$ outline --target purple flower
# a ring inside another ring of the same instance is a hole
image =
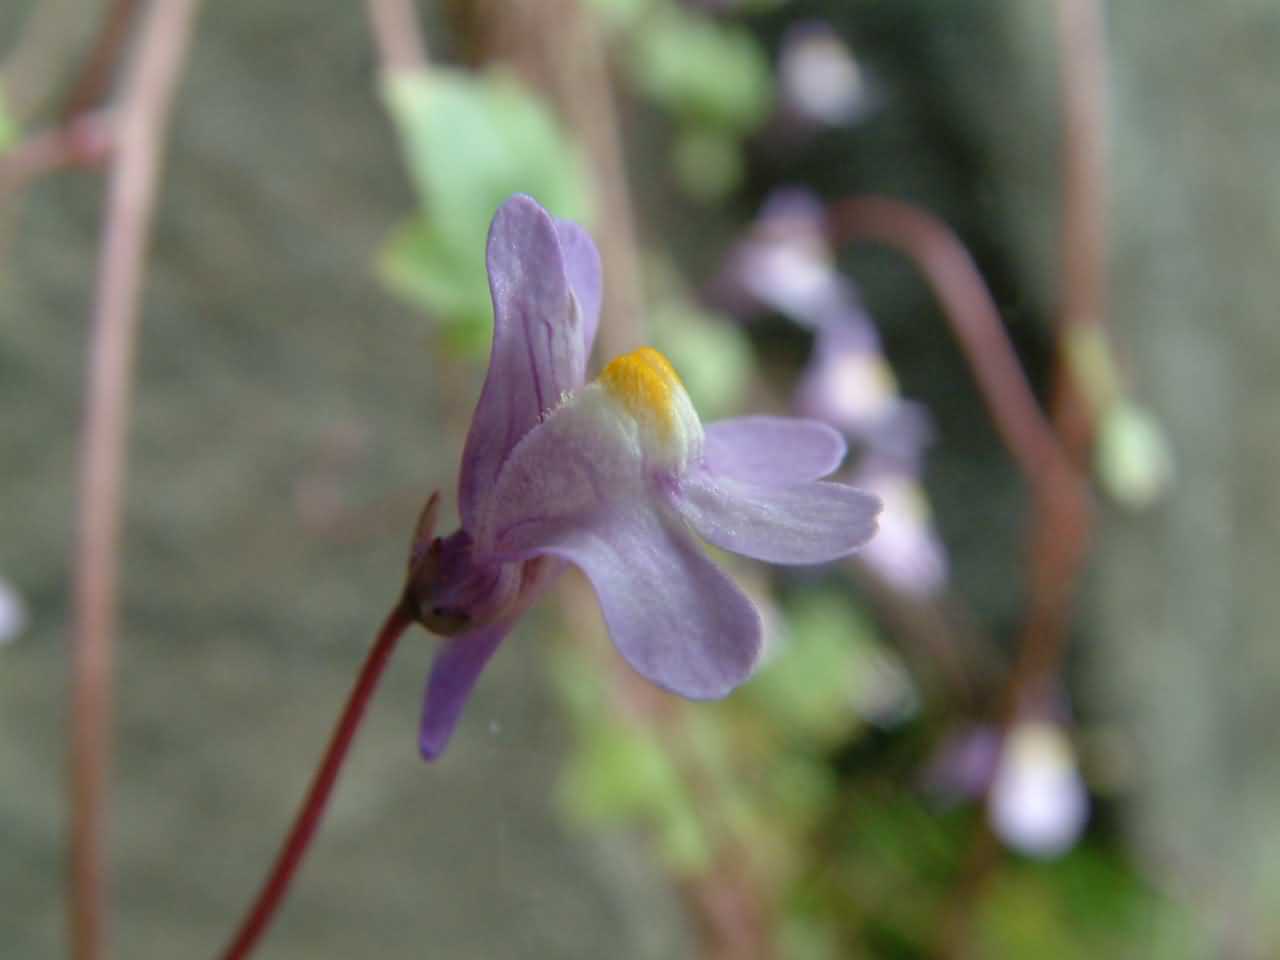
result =
[[[496,320],[490,366],[465,446],[459,482],[460,529],[449,537],[430,539],[431,507],[415,553],[407,597],[418,620],[446,638],[428,679],[420,739],[422,754],[430,760],[442,753],[477,677],[521,612],[567,563],[579,567],[595,590],[613,643],[635,670],[664,689],[694,699],[721,698],[752,675],[761,647],[760,615],[738,588],[705,556],[693,533],[718,547],[778,564],[815,564],[847,555],[871,539],[880,503],[872,495],[820,479],[835,470],[846,452],[838,432],[816,421],[750,416],[702,425],[677,375],[662,355],[645,347],[611,361],[596,380],[586,384],[586,367],[598,320],[601,293],[600,260],[589,235],[575,224],[554,220],[530,198],[516,195],[498,210],[489,233],[487,263]]]
[[[854,285],[838,272],[825,230],[825,210],[819,197],[800,188],[785,188],[770,196],[745,238],[734,247],[711,293],[732,311],[747,315],[765,308],[779,312],[814,332],[814,349],[795,396],[796,407],[802,415],[832,424],[853,442],[861,460],[851,482],[881,498],[884,507],[877,536],[861,557],[863,563],[899,591],[920,595],[934,594],[946,585],[947,567],[946,553],[931,524],[927,501],[920,479],[923,456],[933,436],[930,416],[921,406],[903,399],[877,332]]]
[[[864,118],[874,105],[876,99],[869,89],[867,79],[848,47],[829,23],[811,20],[792,24],[783,37],[777,69],[780,95],[783,109],[794,123],[811,126],[845,126]]]
[[[1083,835],[1089,817],[1089,797],[1069,739],[1061,727],[1049,722],[1031,721],[1018,724],[1007,736],[990,789],[988,817],[993,829],[1007,845],[1029,856],[1052,859],[1069,851]]]
[[[847,281],[837,271],[824,228],[825,210],[821,199],[803,188],[782,188],[771,194],[744,238],[733,247],[712,289],[712,297],[733,313],[748,315],[762,309],[774,310],[809,328],[819,327],[832,312],[844,312],[855,295]]]

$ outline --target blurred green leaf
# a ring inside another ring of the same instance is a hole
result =
[[[651,318],[654,341],[670,359],[688,390],[696,408],[708,422],[731,415],[741,410],[747,387],[753,372],[753,357],[749,341],[741,328],[729,321],[706,313],[686,301],[669,301],[655,306]]]
[[[816,592],[802,598],[789,613],[790,639],[779,653],[745,689],[787,733],[825,745],[839,741],[859,722],[854,703],[859,681],[860,662],[873,643],[866,624],[840,596]]]
[[[1041,956],[1049,960],[1093,956],[1132,958],[1157,956],[1167,960],[1212,955],[1209,945],[1196,935],[1192,922],[1173,903],[1156,892],[1115,858],[1087,846],[1056,863],[1011,862],[998,874],[982,902],[978,917],[979,957]]]
[[[1121,400],[1109,406],[1100,420],[1095,459],[1098,475],[1108,492],[1120,503],[1135,509],[1151,506],[1167,492],[1174,475],[1173,457],[1163,430],[1154,416],[1128,400]]]
[[[650,728],[636,725],[632,717],[612,711],[603,694],[602,681],[580,649],[563,648],[553,659],[553,679],[569,710],[577,745],[559,781],[560,801],[570,816],[586,822],[639,823],[653,830],[663,860],[671,871],[682,874],[702,872],[712,861],[711,843],[678,770]]]
[[[831,928],[830,921],[823,923],[817,918],[788,912],[783,918],[779,935],[781,957],[800,960],[836,960],[844,955],[837,936]]]
[[[21,133],[19,123],[10,108],[2,86],[0,88],[0,153],[3,153],[19,141]]]
[[[489,222],[499,204],[513,193],[528,193],[555,215],[581,221],[587,220],[588,204],[582,162],[545,105],[509,76],[500,73],[476,74],[435,68],[428,71],[404,71],[389,73],[382,88],[385,102],[400,135],[407,167],[422,206],[422,213],[393,233],[379,258],[380,273],[392,288],[450,325],[488,330],[489,302],[484,262],[484,246]]]
[[[620,29],[629,27],[634,23],[653,6],[654,0],[587,0],[588,5],[598,10],[607,27],[611,29]]]
[[[636,42],[632,64],[637,84],[648,96],[686,120],[718,126],[740,132],[751,130],[764,120],[772,102],[772,78],[768,61],[758,41],[746,29],[717,22],[672,8],[647,23]]]
[[[379,254],[377,265],[381,278],[397,293],[442,318],[450,318],[450,328],[469,342],[475,339],[480,347],[487,341],[490,329],[487,278],[481,246],[465,253],[449,243],[448,238],[425,217],[416,217],[395,227]]]
[[[709,203],[722,200],[741,184],[744,174],[744,164],[741,145],[735,137],[714,128],[696,128],[690,127],[679,134],[673,148],[673,165],[681,186],[694,198]]]
[[[598,716],[589,727],[578,729],[583,739],[561,782],[562,797],[569,812],[578,819],[620,822],[639,820],[654,829],[663,858],[672,870],[682,873],[701,871],[711,860],[709,841],[672,762],[648,730],[633,727],[615,719]]]

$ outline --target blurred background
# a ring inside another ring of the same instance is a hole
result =
[[[668,353],[706,421],[746,412],[796,412],[829,420],[851,439],[841,478],[876,491],[887,503],[880,535],[854,562],[788,571],[721,557],[765,611],[770,653],[758,676],[722,704],[686,704],[637,683],[606,641],[591,592],[573,573],[527,618],[482,679],[448,755],[427,767],[414,743],[422,683],[436,640],[415,630],[395,654],[312,853],[260,954],[265,957],[601,958],[1274,957],[1280,954],[1280,758],[1277,447],[1280,253],[1280,9],[1273,4],[1064,0],[827,0],[217,0],[196,11],[187,44],[163,34],[164,9],[190,0],[8,0],[0,20],[0,956],[67,955],[68,715],[77,489],[98,262],[127,118],[144,97],[135,69],[157,42],[179,53],[142,290],[128,436],[107,822],[109,954],[129,958],[211,956],[224,944],[279,844],[374,630],[397,594],[414,517],[433,489],[452,502],[459,453],[486,364],[490,326],[482,238],[497,203],[517,190],[591,227],[604,254],[606,297],[597,361],[644,342]]]

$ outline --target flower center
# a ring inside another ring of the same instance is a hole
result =
[[[610,397],[627,411],[640,427],[642,444],[651,455],[658,454],[660,459],[682,467],[692,458],[701,454],[702,426],[682,382],[670,363],[661,353],[651,347],[643,347],[613,359],[600,374],[598,381]]]
[[[606,366],[599,377],[601,384],[637,418],[648,417],[655,418],[668,432],[672,429],[676,414],[674,408],[675,391],[684,392],[683,385],[669,362],[662,354],[650,347],[642,347],[630,353],[617,357]]]

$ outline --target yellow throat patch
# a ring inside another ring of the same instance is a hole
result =
[[[613,359],[598,376],[600,384],[638,420],[651,420],[668,435],[675,428],[678,415],[677,403],[686,396],[683,384],[668,360],[659,352],[649,347],[643,347]]]

